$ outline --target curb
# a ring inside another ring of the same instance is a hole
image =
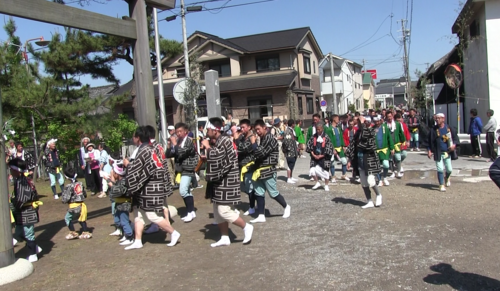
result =
[[[14,282],[25,278],[29,276],[33,272],[34,268],[32,264],[28,260],[24,259],[18,259],[15,263],[6,267],[0,268],[0,286]]]

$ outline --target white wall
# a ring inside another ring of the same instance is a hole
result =
[[[500,44],[500,1],[485,1],[485,9],[487,45],[488,67],[489,106],[487,106],[495,111],[495,116],[497,119],[500,114]],[[485,125],[487,118],[485,112],[484,115],[480,115]]]

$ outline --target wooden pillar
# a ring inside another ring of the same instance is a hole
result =
[[[146,9],[146,5],[144,0],[129,0],[129,7],[131,18],[136,21],[137,40],[136,38],[133,48],[134,72],[134,79],[136,87],[136,97],[135,117],[140,126],[150,125],[156,128],[156,110],[152,76],[152,70],[150,60],[149,38],[148,31],[148,27]]]

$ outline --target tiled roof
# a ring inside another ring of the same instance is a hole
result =
[[[294,29],[279,31],[251,35],[232,38],[227,38],[226,40],[236,45],[245,49],[249,52],[253,52],[273,50],[292,47],[296,47],[304,37],[306,33],[310,31],[310,27],[303,27]]]

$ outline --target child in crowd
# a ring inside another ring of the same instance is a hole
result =
[[[14,158],[8,163],[14,184],[14,190],[10,198],[12,212],[15,223],[15,236],[18,241],[25,240],[29,251],[28,261],[33,262],[38,261],[38,254],[43,250],[37,246],[35,238],[35,231],[34,224],[39,222],[38,207],[44,204],[39,199],[36,189],[32,181],[27,177],[24,174],[27,170],[26,162],[18,158]]]
[[[111,173],[111,180],[108,185],[110,186],[109,192],[110,198],[114,199],[115,205],[114,215],[115,221],[119,223],[119,227],[123,230],[123,236],[120,240],[120,245],[131,245],[134,241],[134,237],[133,230],[129,218],[129,214],[132,208],[131,199],[128,193],[126,185],[125,172],[121,163],[115,162],[113,165],[113,170]]]
[[[88,239],[92,238],[92,234],[88,230],[86,222],[87,218],[87,207],[84,202],[87,196],[83,183],[77,181],[77,174],[73,168],[68,168],[64,170],[64,176],[72,182],[64,188],[62,195],[62,202],[69,204],[69,207],[65,217],[65,221],[70,231],[66,237],[69,240],[77,238],[82,239]],[[82,233],[80,235],[75,230],[73,223],[73,219],[77,217],[80,224]]]

